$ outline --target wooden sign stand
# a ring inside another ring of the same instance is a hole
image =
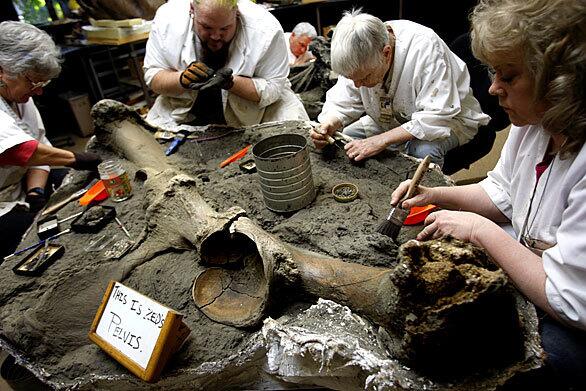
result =
[[[157,380],[169,358],[180,348],[182,344],[189,334],[190,330],[182,321],[183,316],[173,310],[156,303],[160,306],[163,307],[168,311],[160,329],[156,342],[148,360],[148,364],[144,367],[139,364],[128,355],[123,352],[102,336],[98,335],[98,328],[108,304],[112,297],[112,293],[115,287],[122,287],[129,292],[141,297],[145,297],[139,293],[128,288],[116,281],[110,281],[97,312],[88,335],[90,340],[95,343],[108,354],[138,377],[148,382],[153,382]],[[140,341],[140,337],[133,336],[136,343]],[[150,301],[155,302],[147,298]]]

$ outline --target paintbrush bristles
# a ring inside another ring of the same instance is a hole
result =
[[[381,234],[391,238],[392,240],[396,240],[400,231],[402,227],[402,225],[398,225],[393,222],[386,220],[384,222],[379,225],[376,231]]]
[[[377,228],[377,232],[387,236],[395,240],[398,236],[400,230],[409,213],[409,211],[397,206],[392,206],[392,207],[385,221]],[[402,202],[410,198],[415,194],[424,174],[428,169],[430,161],[430,156],[426,156],[420,163],[413,177],[406,194],[397,205],[402,205]]]
[[[393,207],[390,211],[385,221],[377,228],[377,232],[387,236],[395,240],[398,236],[400,230],[409,212],[401,207]]]

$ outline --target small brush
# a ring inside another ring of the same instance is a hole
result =
[[[342,151],[345,151],[345,145],[349,142],[354,140],[346,135],[344,135],[340,132],[335,132],[333,137],[327,134],[323,135],[327,143],[335,146]],[[313,127],[314,129],[319,127],[320,123],[313,121],[307,121],[309,125]],[[318,133],[320,132],[315,131]]]
[[[426,156],[420,163],[412,179],[407,192],[397,205],[393,205],[385,221],[377,228],[377,232],[396,240],[405,220],[409,213],[409,211],[404,209],[399,206],[406,200],[414,196],[425,172],[427,171],[430,161],[430,157]]]

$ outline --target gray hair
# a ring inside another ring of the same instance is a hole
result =
[[[384,62],[383,49],[387,44],[391,44],[388,30],[386,26],[380,19],[369,14],[363,13],[359,9],[344,13],[343,18],[339,21],[334,30],[331,45],[331,58],[332,70],[342,75],[347,77],[360,69],[372,69],[379,66]]]
[[[20,75],[31,74],[44,80],[46,80],[56,77],[61,72],[60,57],[60,51],[56,46],[51,37],[45,32],[30,24],[21,22],[10,21],[0,22],[0,66],[7,75],[14,77]]]
[[[534,102],[546,102],[547,108],[541,120],[544,129],[553,134],[561,134],[567,136],[567,140],[560,150],[562,157],[578,152],[586,141],[586,96],[583,91],[586,80],[586,3],[582,0],[529,0],[521,2],[517,0],[481,0],[470,16],[472,27],[472,47],[474,55],[485,63],[495,64],[520,55],[534,82]]]
[[[296,25],[292,31],[295,35],[301,37],[299,36],[305,35],[313,39],[317,36],[317,33],[315,28],[309,23],[305,22],[301,22]]]

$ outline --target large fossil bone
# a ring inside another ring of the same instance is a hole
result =
[[[174,170],[162,153],[162,148],[144,128],[149,127],[125,106],[113,101],[102,101],[95,106],[92,113],[96,121],[97,136],[100,142],[111,147],[146,173],[148,230],[144,243],[129,256],[140,262],[168,249],[182,249],[199,251],[202,262],[209,267],[197,276],[193,291],[195,303],[202,312],[215,321],[240,327],[257,326],[271,308],[283,301],[283,287],[289,287],[303,295],[326,298],[346,305],[389,331],[388,348],[394,356],[426,372],[450,374],[471,370],[487,363],[505,365],[521,353],[522,338],[512,297],[509,293],[505,275],[494,267],[491,271],[486,254],[474,247],[455,240],[433,241],[427,243],[411,242],[402,247],[400,258],[395,267],[391,269],[362,266],[301,249],[282,242],[261,229],[237,207],[223,213],[213,211],[196,191],[194,179]]]

